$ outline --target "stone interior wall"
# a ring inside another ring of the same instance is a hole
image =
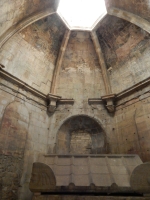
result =
[[[38,161],[38,157],[39,153],[43,153],[43,154],[47,152],[47,146],[49,123],[49,118],[46,114],[46,108],[44,103],[38,98],[20,88],[1,78],[0,81],[0,186],[0,199],[5,200],[14,200],[18,199],[23,200],[31,199],[32,195],[28,188],[29,188],[28,183],[29,184],[33,162]],[[19,192],[19,199],[17,197]]]
[[[109,7],[114,7],[119,8],[126,11],[130,12],[143,18],[149,21],[150,21],[150,4],[149,0],[105,0],[106,4],[106,5],[109,9]]]
[[[29,120],[29,115],[28,111],[25,106],[24,106],[19,103],[14,101],[6,106],[1,123],[0,128],[0,165],[1,172],[0,175],[0,181],[2,186],[0,192],[1,198],[7,199],[11,198],[15,199],[17,196],[17,192],[20,185],[19,183],[22,175],[23,168],[24,154],[27,137]]]
[[[0,173],[0,181],[1,199],[16,200],[19,192],[19,200],[30,200],[32,195],[28,188],[33,163],[38,161],[39,154],[54,153],[69,153],[70,144],[67,142],[71,139],[72,145],[79,139],[80,146],[87,138],[88,141],[86,146],[83,145],[78,153],[108,153],[112,154],[129,153],[127,154],[136,153],[140,155],[143,161],[150,161],[150,147],[149,143],[150,135],[150,98],[149,87],[120,100],[117,104],[116,114],[108,114],[103,104],[98,104],[88,105],[88,98],[99,98],[105,94],[105,90],[101,71],[91,38],[89,32],[72,32],[65,54],[57,85],[57,94],[66,98],[74,98],[75,102],[74,105],[59,105],[53,115],[48,115],[45,101],[32,94],[2,78],[0,80]],[[33,87],[46,94],[49,92],[53,70],[55,65],[62,38],[65,28],[56,17],[52,16],[31,25],[19,34],[15,35],[8,43],[4,45],[0,53],[0,62],[5,66],[7,71],[24,81]],[[119,19],[112,18],[111,23],[106,23],[105,27],[102,25],[98,32],[99,38],[109,71],[109,75],[113,91],[116,93],[131,86],[149,76],[149,35],[145,32],[133,25]],[[89,118],[101,125],[101,130],[97,126],[86,119],[81,127],[79,122],[70,126],[67,120],[74,116],[78,116],[77,119],[84,118]],[[70,152],[76,152],[78,147],[74,145]],[[105,34],[101,33],[101,28]],[[88,149],[91,144],[92,148]],[[67,137],[71,137],[68,141]],[[75,132],[78,137],[75,137]]]
[[[150,76],[149,65],[150,59],[149,55],[150,47],[150,35],[146,32],[140,28],[124,20],[117,18],[118,17],[107,16],[103,21],[100,27],[97,32],[102,49],[105,59],[112,88],[113,93],[117,93],[122,91],[141,81]]]
[[[14,1],[8,0],[1,0],[0,3],[1,12],[0,15],[0,36],[8,30],[12,25],[16,24],[24,18],[25,18],[31,14],[45,9],[46,8],[50,7],[50,9],[53,5],[53,1],[51,0],[20,0],[12,0]]]
[[[149,200],[149,197],[130,197],[114,196],[87,196],[71,195],[54,195],[52,196],[46,195],[42,196],[38,196],[38,197],[36,196],[32,199],[35,200],[86,200],[84,199],[89,200]]]
[[[65,122],[63,124],[60,128],[57,134],[57,140],[55,150],[57,154],[96,154],[107,153],[107,146],[106,142],[107,140],[106,135],[104,131],[101,127],[94,119],[95,118],[90,118],[86,116],[82,115],[78,115],[70,118]]]
[[[150,156],[149,151],[150,123],[149,124],[150,110],[150,95],[149,91],[150,87],[144,89],[119,101],[117,104],[116,115],[109,115],[103,105],[90,105],[85,101],[83,106],[77,102],[73,105],[58,105],[55,113],[50,116],[47,114],[45,105],[43,101],[29,93],[5,80],[1,78],[0,83],[0,107],[1,111],[0,118],[0,123],[1,151],[0,150],[1,162],[0,169],[2,173],[0,179],[2,189],[7,187],[7,191],[1,194],[1,199],[12,199],[17,200],[16,193],[19,185],[19,197],[18,199],[23,200],[31,199],[31,194],[27,187],[30,180],[31,171],[33,162],[38,162],[39,154],[56,153],[57,136],[61,126],[69,119],[73,116],[87,116],[96,121],[101,125],[102,130],[105,130],[106,137],[107,153],[115,154],[126,153],[130,154],[134,153],[138,153],[141,157],[143,161],[149,161]],[[79,126],[76,131],[80,132]],[[72,134],[75,129],[71,129]],[[95,140],[92,144],[96,144]],[[8,175],[10,180],[8,183]],[[87,129],[88,133],[91,132]]]
[[[91,152],[92,141],[91,138],[90,133],[86,132],[88,131],[80,130],[76,130],[78,131],[74,131],[71,133],[70,146],[70,154],[90,154]]]
[[[108,115],[103,105],[98,105],[92,106],[88,105],[88,102],[84,102],[86,107],[81,107],[77,102],[73,105],[58,105],[56,112],[52,115],[48,115],[46,107],[45,102],[37,97],[21,88],[2,78],[0,80],[0,124],[1,122],[0,129],[1,145],[2,145],[0,153],[2,159],[1,161],[0,170],[2,171],[1,176],[1,189],[6,189],[1,198],[2,199],[15,200],[17,199],[16,194],[19,193],[18,199],[23,200],[31,199],[32,194],[29,192],[28,186],[30,179],[32,166],[33,162],[37,162],[40,154],[52,153],[56,153],[56,149],[57,137],[59,129],[66,120],[74,115],[86,115],[95,120],[100,124],[102,129],[106,131],[107,143],[105,140],[105,144],[109,146],[109,153],[116,153],[113,149],[115,145],[116,141],[114,140],[115,136],[111,134],[112,124],[113,118]],[[91,131],[93,135],[92,140],[95,150],[93,153],[102,153],[102,151],[98,151],[98,149],[96,149],[96,145],[104,146],[104,139],[102,134],[98,135],[98,132],[94,125],[95,130],[93,129],[91,124]],[[20,121],[22,116],[23,116],[25,121]],[[6,108],[10,105],[11,105],[11,110]],[[11,177],[10,181],[8,183],[8,177]],[[100,142],[96,144],[95,140]],[[24,149],[22,144],[25,144]],[[10,149],[5,148],[10,146]],[[95,136],[95,132],[96,133],[98,137]],[[8,176],[5,175],[8,173]],[[12,153],[12,149],[14,152]]]
[[[64,96],[65,93],[65,98],[74,98],[76,101],[81,102],[85,101],[89,98],[99,97],[105,93],[105,90],[100,67],[93,43],[90,36],[90,33],[86,32],[78,31],[80,32],[74,31],[71,34],[65,53],[63,60],[62,65],[59,76],[59,80],[57,86],[56,85],[57,90],[56,91],[60,96]]]
[[[54,14],[35,23],[26,28],[19,34],[17,34],[10,39],[10,41],[3,46],[0,51],[0,63],[5,66],[5,70],[12,74],[36,89],[48,95],[50,88],[53,72],[55,66],[61,43],[65,31],[65,27],[57,15]]]
[[[137,154],[142,158],[143,162],[150,161],[150,86],[139,92],[129,96],[118,102],[117,109],[114,117],[115,121],[114,131],[116,135],[116,140],[118,144],[118,153],[129,154]]]

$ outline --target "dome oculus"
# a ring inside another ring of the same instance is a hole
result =
[[[106,9],[105,2],[104,0],[60,0],[59,6],[58,7],[57,12],[62,19],[68,27],[68,28],[72,30],[76,29],[83,30],[92,30],[95,26],[107,13]]]

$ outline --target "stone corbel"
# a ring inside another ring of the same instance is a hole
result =
[[[57,101],[61,99],[61,97],[59,96],[53,95],[49,93],[47,96],[48,104],[48,112],[53,113],[55,112],[57,104]]]
[[[105,104],[106,107],[109,113],[114,113],[115,111],[115,107],[114,102],[116,95],[114,94],[109,94],[111,95],[106,95],[101,97],[101,98]]]
[[[4,68],[6,67],[2,64],[0,64],[0,69]]]

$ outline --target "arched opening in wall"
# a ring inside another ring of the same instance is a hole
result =
[[[104,131],[99,123],[94,119],[90,117],[84,115],[80,115],[78,116],[74,116],[66,120],[62,125],[59,130],[57,134],[57,140],[56,144],[55,153],[60,154],[102,154],[107,153],[106,138],[105,132]]]

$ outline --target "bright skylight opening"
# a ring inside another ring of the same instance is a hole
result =
[[[74,29],[91,30],[107,13],[106,9],[105,2],[104,0],[60,0],[60,1],[57,12],[70,29]]]

